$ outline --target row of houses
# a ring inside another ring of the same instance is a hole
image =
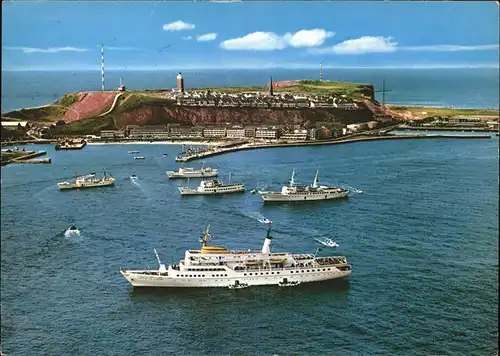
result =
[[[142,126],[128,126],[123,130],[105,130],[101,131],[101,138],[112,139],[128,138],[133,139],[162,139],[185,138],[213,138],[246,139],[250,138],[261,139],[271,139],[300,140],[326,138],[321,128],[303,129],[305,128],[296,128],[292,130],[285,130],[284,128],[275,126],[264,126],[260,127],[250,126],[230,126],[220,125],[194,126],[190,127],[173,125],[146,125]]]
[[[334,95],[322,96],[300,96],[283,93],[275,95],[264,95],[261,93],[251,93],[231,94],[207,91],[207,92],[184,93],[177,97],[177,105],[182,106],[201,106],[224,107],[245,107],[268,108],[335,108],[352,111],[360,110],[359,105],[344,95],[338,96]]]

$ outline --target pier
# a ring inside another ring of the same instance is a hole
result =
[[[287,147],[309,146],[332,145],[358,142],[382,140],[418,139],[437,139],[441,138],[458,139],[490,139],[492,135],[461,135],[439,134],[417,134],[415,135],[409,134],[403,135],[384,135],[362,136],[352,136],[348,138],[342,138],[333,140],[311,141],[306,141],[287,143],[271,143],[267,144],[259,143],[246,143],[234,146],[227,147],[219,146],[207,149],[205,151],[188,155],[184,154],[175,158],[176,162],[186,162],[231,152],[255,149]]]
[[[2,165],[6,165],[10,163],[43,163],[48,164],[46,163],[51,163],[51,159],[47,158],[38,160],[33,158],[42,156],[47,154],[47,151],[27,151],[15,150],[10,152],[6,151],[2,151],[2,153],[8,156],[12,155],[16,155],[18,157],[2,160]]]

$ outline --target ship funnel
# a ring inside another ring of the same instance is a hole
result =
[[[270,254],[271,250],[270,248],[272,240],[272,236],[270,234],[271,228],[271,224],[269,224],[269,227],[267,233],[262,249],[262,253]]]

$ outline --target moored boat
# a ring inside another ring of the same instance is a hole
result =
[[[142,156],[135,156],[134,159],[137,160],[143,160],[146,158]]]
[[[193,168],[189,167],[180,167],[177,172],[175,171],[166,171],[167,175],[169,179],[175,179],[198,178],[205,178],[216,177],[219,172],[217,168],[205,167],[202,165],[201,169],[197,170]]]
[[[131,150],[127,152],[129,153],[127,154],[136,154],[140,153],[140,151],[132,150]]]

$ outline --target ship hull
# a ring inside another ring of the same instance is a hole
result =
[[[179,187],[179,190],[182,196],[187,195],[218,195],[236,193],[243,193],[245,189],[243,185],[237,185],[239,186],[229,187],[206,188],[201,191],[196,188]]]
[[[156,271],[152,271],[148,275],[137,273],[133,271],[120,271],[124,278],[134,287],[145,287],[149,288],[153,287],[162,288],[201,288],[228,287],[236,282],[245,283],[249,286],[277,285],[285,279],[289,282],[311,283],[346,278],[351,274],[351,270],[343,271],[331,266],[330,271],[322,271],[322,269],[304,270],[304,272],[299,274],[295,269],[293,274],[290,270],[272,270],[272,274],[277,272],[281,273],[272,275],[269,270],[261,270],[262,275],[257,275],[249,276],[247,272],[241,272],[227,271],[227,277],[200,277],[196,277],[200,274],[190,274],[191,277],[168,276],[168,272],[161,275]]]
[[[348,198],[348,191],[344,191],[342,192],[325,192],[310,194],[283,194],[279,192],[258,192],[264,202],[288,202],[307,201],[311,201],[330,200]]]
[[[110,182],[106,181],[107,182],[93,183],[74,184],[64,185],[58,185],[60,190],[64,190],[83,189],[92,188],[105,187],[114,186],[114,181]]]

